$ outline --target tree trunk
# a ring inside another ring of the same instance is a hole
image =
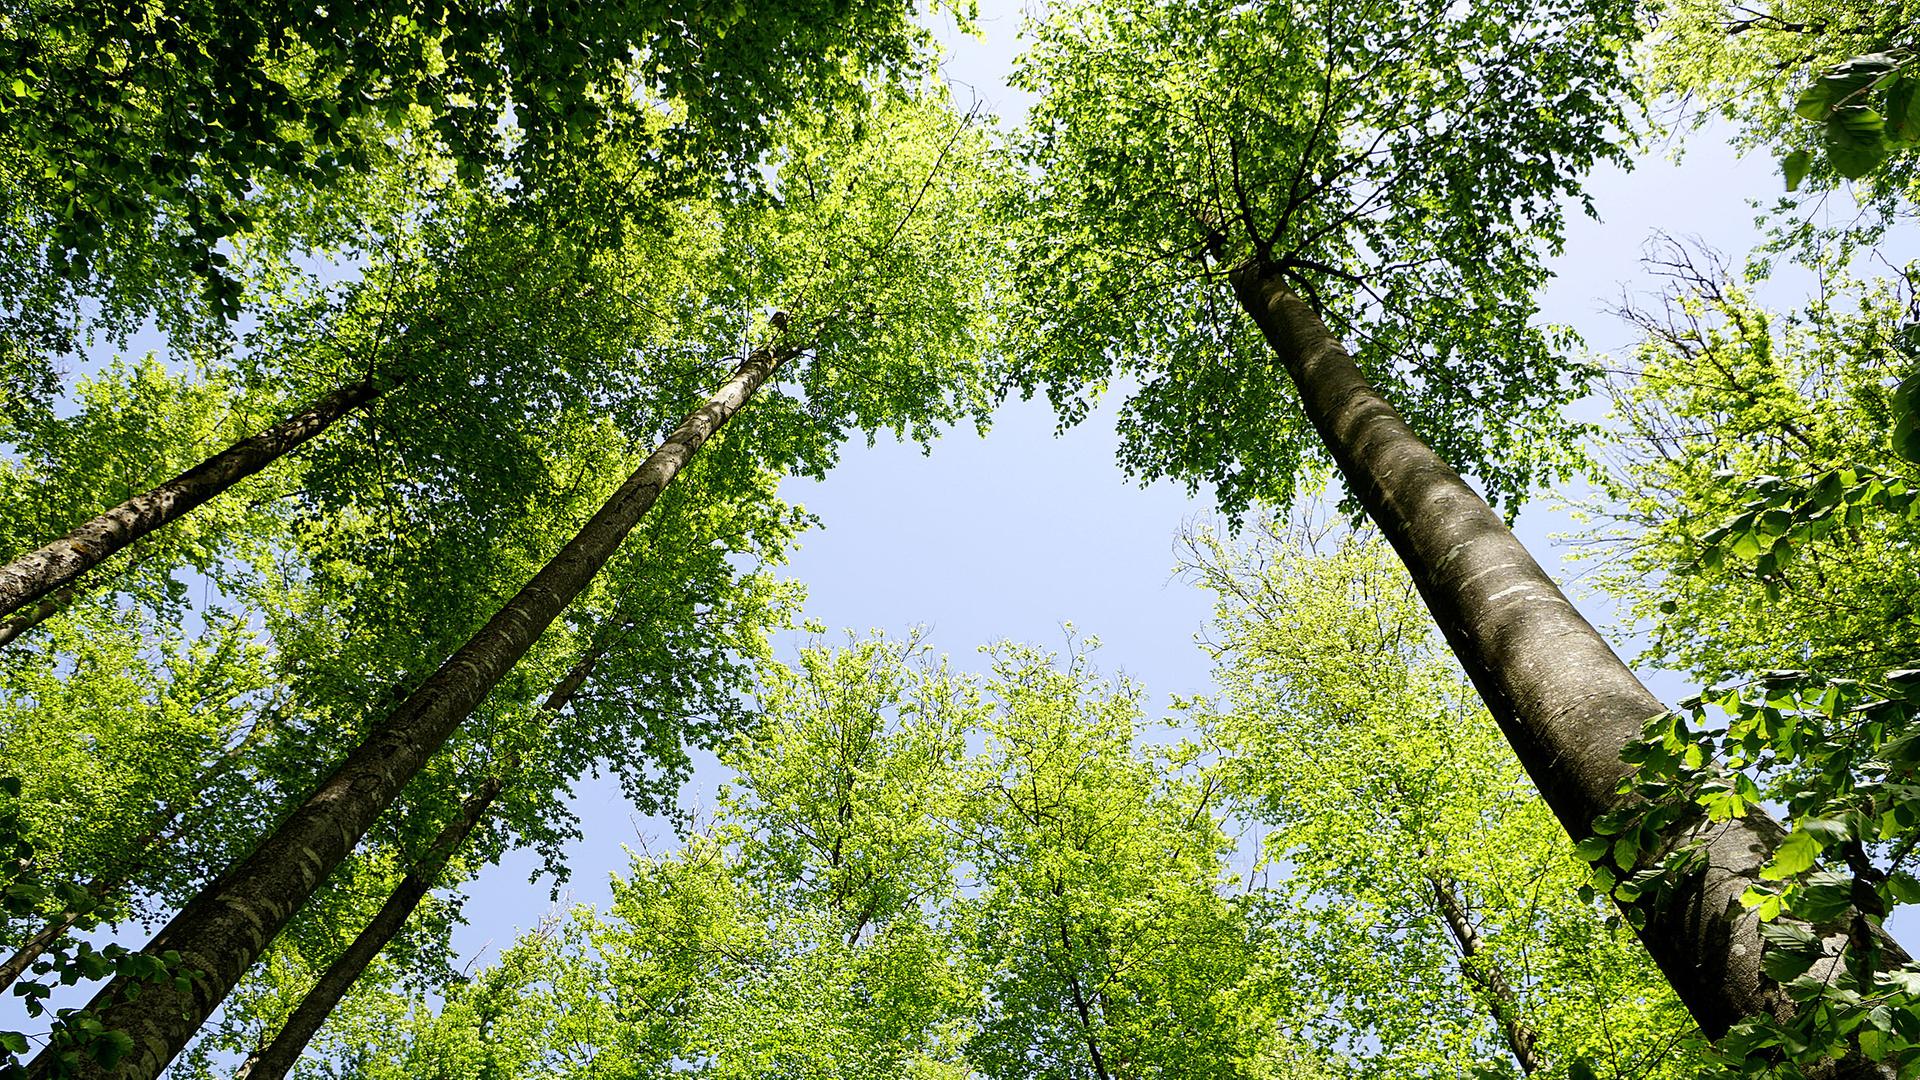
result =
[[[64,537],[21,555],[0,568],[0,616],[8,615],[52,592],[74,584],[78,578],[137,539],[182,516],[326,430],[335,421],[398,384],[392,379],[371,376],[325,395],[312,406],[236,444],[153,489],[129,499],[74,529]],[[12,632],[12,637],[37,622],[37,618]]]
[[[411,867],[385,903],[351,944],[326,968],[267,1046],[248,1058],[236,1072],[233,1080],[284,1080],[321,1026],[374,958],[400,932],[448,862],[487,815],[501,790],[502,780],[496,774],[464,802],[460,814],[441,831],[421,859]]]
[[[78,583],[64,588],[31,604],[26,611],[15,615],[0,622],[0,647],[7,645],[72,604],[79,594]]]
[[[186,992],[165,981],[146,983],[130,998],[125,979],[109,983],[88,1006],[104,1027],[131,1035],[135,1047],[111,1070],[84,1058],[74,1076],[153,1080],[170,1062],[276,935],[432,756],[596,573],[698,449],[724,425],[792,352],[754,352],[722,387],[680,424],[545,567],[380,725],[256,850],[198,895],[145,948],[149,956],[177,950],[194,979]],[[56,1074],[55,1047],[48,1047],[29,1065],[28,1076],[43,1080]]]
[[[1429,873],[1428,879],[1444,921],[1462,957],[1461,970],[1486,995],[1489,1009],[1523,1073],[1529,1077],[1539,1071],[1541,1064],[1536,1050],[1537,1036],[1518,1014],[1518,997],[1497,966],[1476,959],[1483,950],[1484,942],[1457,895],[1453,881]]]
[[[1616,790],[1628,771],[1619,754],[1663,708],[1537,564],[1485,501],[1430,449],[1371,385],[1313,310],[1269,266],[1247,265],[1231,275],[1237,298],[1263,331],[1298,389],[1302,404],[1355,495],[1403,560],[1429,609],[1534,783],[1574,841],[1593,836],[1593,819],[1626,801]],[[1706,1034],[1716,1039],[1743,1017],[1766,1014],[1785,1019],[1795,1007],[1782,986],[1763,975],[1756,917],[1738,899],[1784,835],[1778,823],[1757,808],[1726,823],[1703,823],[1669,845],[1702,844],[1708,866],[1663,895],[1646,894],[1632,905],[1645,919],[1638,936]],[[1905,955],[1891,940],[1884,942],[1889,963],[1905,963]],[[1883,1075],[1859,1062],[1859,1076]]]
[[[268,1045],[251,1054],[234,1074],[234,1080],[284,1080],[317,1032],[372,961],[403,928],[451,858],[486,817],[503,786],[503,777],[496,774],[463,803],[461,814],[442,830],[419,861],[415,863],[363,931],[324,971]],[[611,643],[610,635],[604,635],[562,676],[541,706],[545,713],[558,714],[589,676]]]

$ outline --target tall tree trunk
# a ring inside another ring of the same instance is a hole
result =
[[[82,1057],[76,1076],[152,1080],[166,1067],[272,940],[438,749],[597,572],[699,448],[729,420],[793,351],[755,351],[711,398],[686,417],[549,563],[403,703],[258,847],[189,903],[145,948],[149,956],[177,950],[193,979],[185,992],[169,981],[148,982],[129,998],[127,981],[116,979],[88,1005],[105,1029],[126,1032],[135,1048],[110,1070]],[[57,1047],[49,1046],[28,1066],[28,1076],[41,1080],[55,1076]]]
[[[326,968],[270,1042],[243,1063],[233,1080],[284,1080],[321,1026],[375,957],[400,932],[454,854],[485,819],[500,792],[503,781],[496,774],[464,802],[459,815],[445,826],[419,861],[415,863],[359,935]]]
[[[125,853],[117,862],[117,866],[98,876],[86,886],[87,895],[97,903],[86,909],[62,911],[32,935],[5,961],[0,963],[0,993],[4,991],[22,976],[35,960],[64,935],[111,893],[122,888],[147,865],[145,858],[150,849],[177,836],[182,817],[199,799],[209,786],[242,758],[247,749],[254,745],[267,728],[257,721],[247,734],[202,771],[185,798],[167,804],[152,815],[148,829],[125,846]]]
[[[234,1080],[283,1080],[331,1013],[372,961],[403,928],[451,858],[486,818],[503,785],[503,777],[494,775],[463,803],[461,814],[442,830],[419,861],[415,863],[363,931],[324,971],[269,1043],[248,1057],[234,1075]],[[611,645],[611,634],[603,634],[556,684],[540,708],[549,715],[562,711]]]
[[[232,446],[153,489],[133,497],[86,522],[63,537],[21,555],[0,568],[0,616],[8,615],[48,594],[74,584],[79,577],[136,540],[182,516],[326,430],[334,422],[398,384],[394,379],[371,376],[327,394],[311,406]],[[32,622],[12,632],[15,637]]]
[[[1302,405],[1356,496],[1403,560],[1437,623],[1533,781],[1573,840],[1591,837],[1595,818],[1623,803],[1616,787],[1628,771],[1618,754],[1663,707],[1585,620],[1480,496],[1425,444],[1369,382],[1313,310],[1285,284],[1274,267],[1250,263],[1231,275],[1237,297],[1262,330],[1298,389]],[[1667,893],[1648,893],[1633,904],[1645,918],[1639,937],[1707,1036],[1717,1038],[1743,1017],[1766,1014],[1785,1019],[1795,1008],[1784,989],[1762,972],[1757,920],[1738,900],[1784,834],[1777,822],[1757,808],[1727,823],[1703,823],[1669,844],[1702,844],[1707,866]],[[1905,954],[1890,940],[1883,942],[1889,963],[1905,963]],[[1883,1075],[1863,1062],[1852,1075]]]
[[[1455,883],[1439,875],[1429,874],[1428,879],[1440,913],[1462,957],[1461,970],[1486,996],[1489,1009],[1523,1073],[1530,1076],[1539,1071],[1541,1064],[1536,1050],[1537,1036],[1519,1015],[1517,995],[1499,967],[1479,958],[1484,949],[1484,942],[1455,890]]]

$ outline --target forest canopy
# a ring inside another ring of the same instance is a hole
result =
[[[1920,874],[1920,268],[1912,261],[1920,47],[1911,6],[1592,0],[1416,7],[1373,0],[1067,0],[1026,11],[968,3],[235,4],[0,3],[0,1078],[753,1077],[1106,1080],[1901,1078],[1920,1072],[1920,966],[1907,952]],[[1608,268],[1626,299],[1570,317],[1549,293],[1635,167],[1713,197],[1728,146],[1769,177],[1734,251],[1657,234],[1639,264]],[[1075,575],[1174,636],[1198,682],[1142,680],[1166,660],[1061,624],[1036,637],[1012,613]],[[881,630],[829,627],[815,613],[932,584],[996,629],[970,641],[942,636],[933,609]],[[1174,551],[1174,577],[1114,572],[1116,506],[1170,494],[1186,497],[1151,543]],[[934,506],[921,545],[875,543],[837,575],[802,547],[846,519],[893,525]],[[1022,484],[1084,435],[1112,429],[1111,468],[1028,497]],[[1533,535],[1546,514],[1587,562],[1580,591]],[[809,511],[800,493],[855,492],[859,513]],[[1014,50],[979,99],[979,41]],[[879,482],[857,478],[892,443],[912,462]],[[1090,537],[1053,560],[1048,532]],[[1059,439],[1020,441],[1036,415]]]

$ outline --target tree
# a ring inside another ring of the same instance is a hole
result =
[[[593,577],[697,450],[787,361],[806,350],[840,346],[869,367],[866,379],[815,360],[801,379],[810,411],[825,415],[799,425],[795,443],[769,445],[771,461],[810,464],[831,451],[822,436],[847,423],[920,431],[968,403],[939,367],[917,362],[926,351],[965,358],[984,313],[979,276],[954,277],[955,268],[980,264],[980,255],[963,255],[973,231],[967,227],[990,190],[965,124],[942,109],[891,96],[876,104],[891,123],[873,128],[873,141],[798,143],[817,152],[795,169],[794,181],[825,179],[824,191],[793,189],[744,240],[765,242],[782,290],[800,301],[750,331],[774,339],[742,361],[724,385],[683,421],[564,548],[430,677],[369,731],[364,741],[249,855],[188,904],[148,947],[151,954],[178,952],[195,975],[192,987],[162,986],[128,998],[125,983],[111,983],[96,1000],[97,1023],[132,1036],[136,1051],[118,1071],[123,1075],[155,1075],[371,825]],[[809,273],[816,251],[834,249],[831,239],[871,255],[860,267]],[[48,1050],[31,1068],[44,1075],[67,1053],[82,1070],[95,1068],[75,1051]],[[766,440],[783,418],[777,402],[766,422],[749,437]],[[781,260],[797,247],[807,253],[802,265]],[[889,380],[890,365],[913,376]],[[942,285],[927,287],[937,268]]]
[[[1438,637],[1392,550],[1366,533],[1263,515],[1237,545],[1205,531],[1188,536],[1182,566],[1218,598],[1208,641],[1222,700],[1196,709],[1195,718],[1217,752],[1224,796],[1265,829],[1259,855],[1279,878],[1255,897],[1270,934],[1292,939],[1293,984],[1314,995],[1306,1037],[1355,1076],[1490,1075],[1646,1077],[1698,1076],[1703,1063],[1684,1046],[1698,1037],[1682,1008],[1620,920],[1598,906],[1580,863]]]
[[[1553,336],[1532,323],[1531,291],[1545,278],[1540,255],[1557,244],[1564,199],[1579,199],[1578,176],[1588,165],[1622,156],[1607,135],[1625,122],[1626,79],[1618,55],[1634,36],[1633,11],[1621,4],[1410,9],[1384,4],[1153,6],[1089,2],[1050,15],[1023,72],[1026,86],[1042,93],[1026,143],[1046,178],[1036,186],[1022,291],[1037,313],[1019,346],[1019,386],[1047,386],[1070,420],[1088,392],[1125,373],[1142,385],[1123,415],[1124,459],[1142,473],[1213,482],[1226,509],[1292,496],[1312,428],[1361,506],[1404,561],[1436,621],[1547,803],[1577,843],[1596,838],[1595,823],[1622,804],[1623,750],[1662,707],[1570,604],[1449,459],[1476,474],[1495,499],[1511,500],[1568,464],[1567,429],[1557,410],[1591,373],[1559,357]],[[1792,998],[1760,968],[1757,923],[1735,901],[1783,835],[1771,818],[1756,814],[1618,848],[1616,872],[1629,877],[1675,845],[1703,850],[1700,868],[1671,891],[1614,893],[1665,974],[1709,1037],[1751,1014],[1792,1014]],[[1288,380],[1256,359],[1256,328]],[[1326,321],[1360,344],[1351,355]]]
[[[984,726],[986,745],[968,777],[967,860],[978,868],[981,890],[969,918],[988,1001],[968,1057],[988,1077],[1096,1078],[1104,1080],[1154,1076],[1239,1077],[1285,1034],[1258,1023],[1266,1011],[1251,1008],[1243,987],[1256,961],[1243,915],[1225,895],[1228,842],[1220,827],[1217,779],[1197,774],[1190,746],[1143,752],[1133,745],[1143,734],[1140,689],[1122,679],[1103,679],[1077,648],[1062,663],[1041,650],[1005,644],[992,648],[994,713]]]
[[[689,769],[688,746],[708,744],[737,725],[750,664],[766,652],[762,634],[788,617],[792,591],[741,565],[777,562],[792,532],[792,512],[775,498],[773,476],[741,476],[751,458],[722,450],[688,470],[571,613],[579,625],[545,637],[535,651],[569,658],[558,666],[539,655],[522,662],[511,682],[524,685],[539,673],[554,672],[544,696],[522,704],[518,686],[499,686],[455,747],[462,772],[479,771],[478,792],[498,789],[482,818],[469,817],[482,800],[471,798],[455,808],[456,817],[437,838],[424,833],[400,862],[399,881],[382,877],[379,887],[393,890],[347,951],[335,955],[339,933],[311,940],[288,931],[226,1005],[220,1023],[174,1067],[181,1076],[213,1076],[220,1053],[257,1057],[253,1072],[291,1062],[349,989],[361,1000],[423,987],[444,992],[459,979],[433,972],[434,952],[402,941],[403,954],[387,961],[385,951],[404,923],[408,936],[437,936],[460,901],[434,901],[408,921],[435,882],[455,884],[515,844],[538,846],[556,880],[565,878],[556,845],[578,835],[564,801],[573,782],[589,767],[616,771],[638,811],[667,814]],[[437,821],[442,799],[410,792],[408,812]],[[382,843],[406,848],[417,829],[389,829]],[[431,865],[456,849],[460,855],[443,875]],[[459,778],[422,777],[443,786]],[[308,968],[325,962],[318,978]]]

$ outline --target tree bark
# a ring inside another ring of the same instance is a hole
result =
[[[48,594],[74,584],[78,578],[136,540],[177,519],[326,430],[341,417],[371,401],[397,384],[396,380],[371,376],[325,395],[308,408],[229,448],[143,494],[137,495],[91,519],[59,539],[20,555],[0,569],[0,616],[8,615]],[[8,640],[38,622],[38,618],[12,631]]]
[[[451,859],[488,815],[503,786],[503,777],[496,773],[463,803],[461,814],[442,830],[419,861],[415,863],[363,931],[323,972],[270,1042],[249,1056],[234,1075],[234,1080],[284,1080],[317,1032],[372,961],[403,928]],[[556,684],[540,707],[548,714],[559,714],[588,678],[611,644],[611,635],[602,635]]]
[[[441,831],[421,859],[411,867],[397,887],[354,941],[325,969],[268,1045],[249,1057],[236,1072],[233,1080],[284,1080],[314,1036],[366,968],[405,925],[449,861],[488,814],[502,787],[501,777],[495,775],[463,803],[460,814]]]
[[[72,604],[79,594],[79,587],[77,583],[59,590],[51,595],[39,599],[24,611],[0,622],[0,647],[7,645]]]
[[[1426,445],[1368,381],[1318,316],[1268,265],[1247,264],[1231,274],[1236,296],[1262,330],[1295,384],[1304,408],[1359,501],[1405,563],[1430,611],[1537,788],[1575,841],[1594,836],[1593,819],[1625,802],[1617,787],[1628,771],[1619,753],[1663,707],[1566,598],[1484,500]],[[1638,935],[1706,1035],[1717,1039],[1741,1018],[1766,1014],[1785,1020],[1795,1009],[1784,988],[1763,974],[1757,917],[1738,901],[1784,835],[1778,823],[1757,808],[1734,821],[1701,824],[1670,843],[1703,845],[1707,865],[1668,893],[1648,893],[1630,906],[1645,917]],[[1860,1062],[1843,1066],[1843,1075],[1892,1075]],[[1905,953],[1886,940],[1888,962],[1905,963]]]
[[[88,1006],[106,1029],[128,1033],[135,1047],[111,1070],[82,1056],[76,1077],[153,1080],[173,1059],[274,937],[469,714],[592,578],[700,447],[731,418],[792,351],[755,351],[720,389],[681,423],[545,567],[401,705],[258,847],[187,905],[145,948],[149,956],[177,950],[193,980],[184,992],[168,981],[146,983],[130,998],[125,979],[109,983]],[[29,1063],[28,1076],[50,1079],[59,1067],[52,1046]]]
[[[1430,873],[1428,879],[1442,917],[1462,957],[1461,970],[1487,997],[1489,1010],[1524,1074],[1530,1077],[1541,1069],[1541,1063],[1536,1050],[1537,1036],[1518,1014],[1518,997],[1498,967],[1476,959],[1484,948],[1484,942],[1455,891],[1454,882]]]

